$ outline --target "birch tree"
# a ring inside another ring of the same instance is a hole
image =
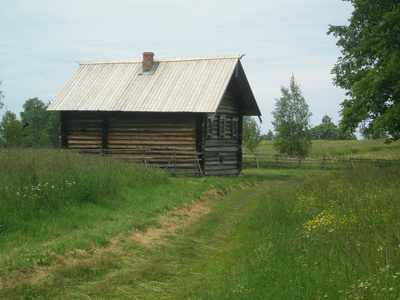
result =
[[[282,97],[276,100],[275,109],[272,113],[274,120],[272,123],[275,132],[274,139],[274,148],[280,153],[303,156],[308,155],[311,145],[310,118],[312,115],[306,102],[300,90],[300,86],[295,81],[294,75],[293,74],[290,80],[289,88],[281,87]]]

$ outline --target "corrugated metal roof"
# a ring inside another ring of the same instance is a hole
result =
[[[153,59],[158,65],[153,75],[140,75],[141,65],[142,60],[106,61],[79,62],[79,68],[70,80],[52,102],[47,110],[62,111],[116,111],[139,112],[215,112],[239,61],[243,55],[229,56],[203,57],[168,59]]]

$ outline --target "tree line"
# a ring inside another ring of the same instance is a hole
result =
[[[20,114],[20,119],[18,119],[16,114],[7,109],[0,122],[0,146],[5,148],[20,147],[59,147],[59,128],[60,120],[58,112],[51,112],[45,111],[50,103],[46,104],[37,98],[31,98],[26,101],[23,106],[23,110]]]

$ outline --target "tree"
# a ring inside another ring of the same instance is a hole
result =
[[[24,111],[20,113],[21,119],[24,125],[24,132],[27,137],[27,142],[29,146],[40,147],[45,147],[52,146],[56,147],[59,146],[59,112],[47,112],[46,109],[48,105],[45,105],[42,101],[37,98],[31,98],[26,101],[23,106]]]
[[[313,140],[336,140],[340,139],[340,133],[338,127],[333,123],[331,118],[329,116],[325,115],[324,115],[322,119],[322,120],[321,124],[316,126],[311,129],[311,136]]]
[[[329,116],[325,115],[324,114],[321,124],[311,128],[311,136],[312,140],[345,140],[356,139],[355,135],[346,131],[342,131],[338,126],[333,123],[331,118]]]
[[[268,130],[267,134],[262,134],[260,138],[261,141],[269,141],[273,140],[274,136],[273,137],[273,132],[270,130]]]
[[[268,130],[268,132],[265,136],[265,140],[273,140],[274,136],[272,131],[270,130]]]
[[[311,129],[311,138],[314,140],[335,140],[339,139],[339,135],[338,128],[332,121],[330,117],[326,115],[324,115],[322,119],[322,120],[321,124],[316,126]]]
[[[272,113],[274,120],[272,123],[275,132],[274,139],[274,148],[281,153],[284,153],[292,155],[307,155],[311,146],[311,137],[309,125],[312,114],[309,112],[309,108],[300,90],[299,86],[295,81],[294,75],[291,76],[289,88],[281,87],[282,97],[276,100],[275,110]]]
[[[47,117],[47,121],[45,125],[44,130],[42,134],[44,134],[48,137],[48,141],[47,143],[43,143],[39,144],[43,147],[46,146],[60,147],[60,113],[55,111],[51,111],[51,112],[46,111]],[[47,106],[46,104],[46,110],[49,104],[49,102]]]
[[[373,134],[367,131],[365,133],[364,129],[361,129],[360,132],[362,136],[365,140],[377,139],[380,138],[385,138],[387,139],[388,137],[386,133],[387,132],[375,133],[377,132],[373,133]]]
[[[24,132],[26,135],[30,146],[36,146],[42,134],[43,129],[45,126],[47,120],[46,115],[45,106],[43,102],[37,98],[31,98],[26,101],[23,105],[24,111],[20,113],[21,119],[24,125]]]
[[[341,50],[342,55],[332,70],[335,85],[345,89],[349,98],[341,102],[341,128],[346,131],[354,132],[359,125],[365,135],[378,136],[385,132],[389,135],[388,142],[398,140],[400,136],[400,33],[400,2],[396,0],[344,0],[352,3],[354,10],[347,26],[334,26],[330,25],[328,34],[333,34],[338,40],[336,44]]]
[[[257,123],[252,117],[244,116],[243,121],[243,129],[242,138],[244,146],[250,151],[254,152],[258,146],[261,140],[261,132],[260,128]]]
[[[2,146],[7,147],[19,147],[24,146],[25,142],[22,130],[22,122],[17,119],[15,114],[8,110],[7,110],[3,116],[0,125],[1,138],[0,139]]]

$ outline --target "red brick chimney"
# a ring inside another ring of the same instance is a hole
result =
[[[152,52],[143,52],[143,56],[142,67],[143,72],[149,72],[153,66],[154,64],[154,59],[153,61],[154,55],[154,53]]]

